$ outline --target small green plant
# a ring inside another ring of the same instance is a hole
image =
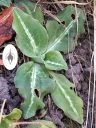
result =
[[[16,125],[13,123],[15,123],[20,119],[22,114],[21,110],[20,110],[16,108],[14,109],[13,110],[10,114],[6,115],[2,115],[1,123],[0,124],[0,128],[16,128]]]
[[[77,43],[75,42],[77,37],[82,33],[84,32],[84,26],[85,16],[82,10],[78,8],[77,7],[77,12],[73,6],[69,6],[67,7],[57,15],[57,16],[61,22],[61,23],[56,22],[58,21],[52,20],[48,20],[46,24],[46,30],[43,26],[43,22],[44,18],[43,19],[42,11],[39,12],[37,7],[31,2],[24,0],[17,4],[25,8],[24,11],[20,10],[20,9],[15,7],[13,10],[13,28],[16,32],[16,42],[18,47],[24,55],[25,55],[31,58],[31,61],[28,62],[23,64],[18,68],[15,79],[15,84],[20,94],[24,98],[24,102],[20,105],[23,111],[23,116],[26,120],[27,119],[35,115],[36,111],[39,109],[43,109],[44,107],[43,99],[45,95],[50,93],[54,102],[58,107],[64,111],[65,115],[81,124],[83,123],[83,103],[80,97],[77,96],[77,95],[72,88],[74,88],[74,85],[63,75],[55,72],[63,69],[66,70],[68,69],[67,63],[65,61],[60,51],[67,53],[70,51],[73,51]],[[30,10],[30,8],[32,4],[32,8]],[[46,126],[42,126],[42,128],[45,127]],[[35,12],[34,10],[35,7]]]
[[[24,128],[56,128],[56,126],[50,121],[40,120],[29,122],[18,122],[22,115],[22,111],[20,109],[14,108],[16,109],[13,109],[11,113],[7,115],[2,115],[1,121],[0,124],[0,128],[17,128],[17,125],[25,124],[28,125]]]

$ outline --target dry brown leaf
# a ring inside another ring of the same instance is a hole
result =
[[[12,7],[8,7],[10,8],[7,8],[3,10],[1,15],[0,16],[0,45],[1,45],[6,41],[10,39],[11,39],[13,33],[12,26],[12,19],[13,21],[12,12]]]

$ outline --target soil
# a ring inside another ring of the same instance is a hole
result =
[[[66,72],[62,70],[61,73],[65,75],[70,81],[74,82],[76,86],[76,90],[75,90],[79,96],[83,99],[84,103],[84,122],[83,127],[85,128],[87,112],[88,102],[89,86],[90,88],[90,101],[88,121],[87,128],[91,128],[92,116],[92,108],[93,88],[94,82],[93,84],[94,78],[93,80],[94,77],[93,62],[91,67],[91,63],[93,51],[93,45],[94,40],[93,33],[94,26],[93,25],[93,19],[92,15],[86,13],[87,15],[87,21],[85,24],[86,31],[78,40],[78,45],[73,52],[70,53],[65,55],[64,56],[68,64],[69,68]],[[14,79],[16,72],[17,68],[25,61],[28,61],[28,58],[25,57],[18,51],[20,53],[19,56],[20,56],[19,61],[17,66],[14,70],[10,71],[6,70],[4,67],[0,67],[0,108],[2,105],[3,99],[7,98],[7,101],[4,109],[3,114],[8,114],[12,109],[16,107],[19,108],[22,101],[22,97],[18,94],[18,90],[15,87],[14,83]],[[82,126],[66,117],[62,111],[54,105],[50,95],[47,95],[44,100],[45,104],[47,109],[46,110],[38,111],[36,115],[33,119],[47,119],[54,122],[57,126],[57,128],[81,128]],[[96,120],[95,118],[96,114],[96,106],[94,109],[94,117],[93,124],[92,128],[95,128]],[[15,44],[14,39],[15,38],[13,38],[10,43]],[[96,95],[95,97],[95,107],[96,105]],[[90,71],[91,73],[91,78],[89,81],[90,75]],[[2,48],[0,48],[0,53],[2,50]],[[51,7],[50,6],[48,7],[47,5],[47,9]],[[88,10],[89,8],[85,9]]]

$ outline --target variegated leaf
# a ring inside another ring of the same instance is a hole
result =
[[[35,3],[32,2],[27,0],[14,0],[15,4],[15,5],[19,6],[22,10],[23,8],[23,11],[27,13],[32,16],[32,17],[36,19],[42,24],[43,24],[44,20],[43,12],[40,6]]]
[[[80,97],[78,97],[72,88],[74,85],[65,78],[67,77],[64,77],[64,76],[60,74],[56,74],[51,72],[51,74],[57,85],[53,93],[51,93],[51,95],[55,104],[64,111],[65,115],[81,124],[83,123],[83,102]]]
[[[70,30],[70,34],[69,32],[70,37],[73,37],[78,36],[83,33],[85,32],[84,23],[86,19],[86,17],[84,11],[81,9],[76,7],[76,9],[74,6],[70,5],[68,6],[64,9],[64,10],[59,12],[57,15],[57,17],[61,20],[59,21],[64,22],[65,26],[68,26],[69,24],[72,20],[76,20],[76,22],[72,28]]]
[[[53,46],[52,42],[54,42],[60,35],[61,34],[62,34],[65,29],[70,23],[70,22],[76,20],[76,21],[70,29],[67,35],[62,38],[64,39],[61,39],[59,43],[54,47],[54,50],[63,51],[65,53],[69,53],[67,52],[73,51],[77,43],[77,40],[76,40],[80,34],[84,33],[85,32],[84,27],[84,23],[86,18],[84,13],[83,10],[82,10],[78,8],[74,8],[74,7],[70,5],[71,6],[66,6],[68,7],[64,8],[64,10],[60,12],[56,15],[57,17],[61,22],[61,24],[54,20],[48,20],[46,26],[48,32],[49,38],[49,43],[50,41],[49,45],[51,45],[52,44]],[[74,17],[74,20],[73,19]]]
[[[21,106],[21,107],[23,111],[23,115],[25,119],[29,118],[35,115],[37,109],[42,109],[44,106],[44,104],[42,100],[43,96],[48,93],[52,91],[53,88],[54,90],[54,86],[51,85],[53,85],[53,81],[49,76],[47,72],[43,67],[44,66],[41,66],[32,62],[27,62],[29,63],[26,63],[19,67],[19,69],[17,71],[15,79],[15,84],[18,89],[20,94],[23,96],[24,100],[24,101]]]
[[[23,53],[24,54],[30,57],[34,57],[38,56],[46,50],[48,43],[48,36],[46,30],[39,22],[39,21],[33,18],[31,18],[33,17],[25,13],[21,10],[17,8],[14,8],[13,12],[14,12],[13,28],[16,32],[16,41],[17,45]]]
[[[58,23],[58,22],[53,20],[49,20],[47,23],[47,25],[46,25],[49,37],[49,44],[50,46],[52,42],[60,35],[63,30],[64,32],[65,27],[59,24]],[[54,48],[54,50],[63,51],[65,53],[67,53],[73,51],[75,49],[76,43],[74,39],[69,37],[69,34],[65,36],[58,44],[58,46],[57,44]]]
[[[77,20],[72,20],[74,21],[71,21],[67,27],[64,29],[63,27],[63,32],[59,34],[61,35],[57,36],[56,37],[53,41],[52,39],[52,42],[50,42],[46,52],[52,51],[55,50],[59,50],[55,48],[59,47],[57,46],[61,44],[61,42],[64,38],[65,36],[66,38],[66,34],[67,36],[70,30],[73,26],[76,21]]]
[[[63,69],[67,70],[68,68],[67,64],[60,52],[56,51],[52,51],[47,53],[46,53],[44,61],[44,63],[47,69],[54,70],[59,70]]]

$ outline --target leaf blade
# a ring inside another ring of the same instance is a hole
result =
[[[23,115],[25,119],[29,118],[35,115],[36,111],[39,109],[45,108],[43,107],[45,106],[42,100],[45,95],[46,94],[53,90],[53,87],[50,85],[53,85],[53,82],[51,78],[50,79],[48,73],[44,70],[42,66],[39,65],[32,62],[28,62],[20,66],[18,70],[17,71],[16,76],[14,82],[15,80],[15,84],[18,89],[19,93],[23,96],[24,100],[24,101],[21,105],[21,107],[23,111]],[[35,90],[35,88],[38,92],[38,96],[36,95]],[[23,76],[23,79],[20,78]],[[46,82],[46,87],[45,85]]]
[[[37,19],[43,26],[44,18],[43,13],[41,7],[35,3],[29,1],[23,0],[15,0],[15,4],[20,7],[24,8],[23,11],[30,15],[34,18]]]
[[[49,38],[49,45],[51,45],[54,40],[61,34],[70,23],[72,21],[73,21],[72,15],[73,16],[74,16],[75,19],[73,20],[77,20],[76,21],[72,27],[71,29],[70,27],[69,33],[59,42],[61,43],[56,44],[58,45],[54,47],[54,50],[63,51],[61,52],[68,53],[74,50],[76,45],[77,45],[77,40],[76,40],[80,34],[84,33],[85,31],[84,27],[84,23],[86,18],[84,13],[83,10],[82,10],[78,8],[75,9],[72,5],[70,5],[66,7],[65,8],[62,12],[61,10],[57,15],[57,18],[61,21],[62,25],[56,21],[52,20],[48,20],[46,26],[48,32]],[[77,14],[76,12],[77,9]]]
[[[55,50],[55,47],[57,47],[65,36],[67,35],[69,31],[72,27],[73,25],[76,21],[74,20],[75,21],[71,21],[67,27],[65,29],[53,42],[49,44],[49,46],[47,50],[47,52],[54,50]]]
[[[48,43],[48,37],[47,33],[45,29],[37,20],[33,18],[29,15],[25,13],[21,10],[17,8],[14,8],[14,13],[13,28],[16,32],[17,33],[17,37],[16,39],[17,41],[17,45],[19,48],[23,53],[24,54],[30,57],[33,57],[39,55],[44,51],[45,51],[46,48]],[[28,19],[30,20],[27,20]]]
[[[63,57],[60,52],[56,51],[53,51],[46,53],[44,61],[45,67],[51,70],[59,70],[63,69],[67,70],[68,68],[67,64],[63,58]]]
[[[83,108],[83,103],[81,99],[75,94],[74,90],[71,90],[70,87],[73,87],[71,83],[66,80],[66,78],[62,75],[59,74],[58,76],[56,73],[51,73],[51,76],[52,74],[54,80],[55,80],[57,85],[57,89],[51,94],[52,97],[54,102],[55,102],[56,105],[64,111],[65,115],[81,124],[83,123],[83,111],[82,106]],[[62,102],[60,102],[60,99],[62,99]]]

